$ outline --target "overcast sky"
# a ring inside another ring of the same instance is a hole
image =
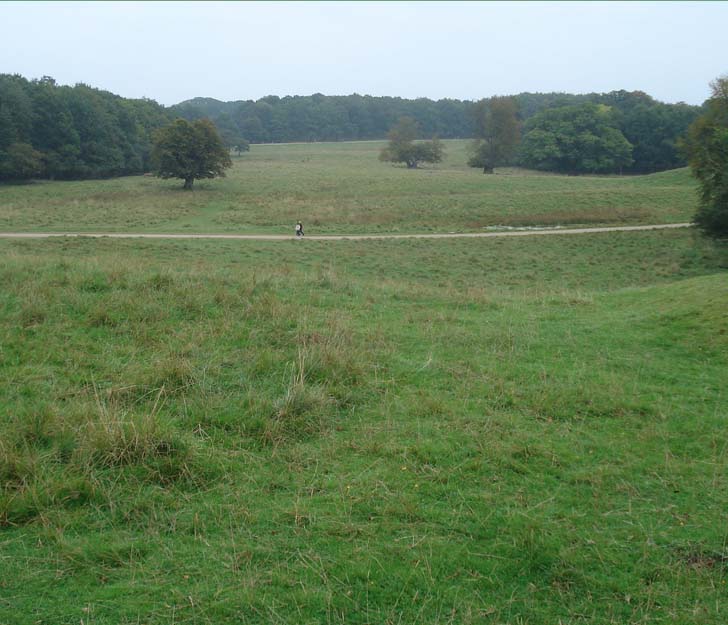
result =
[[[662,101],[699,104],[709,96],[709,81],[728,72],[728,2],[205,2],[0,2],[0,73],[18,73],[30,79],[48,75],[65,85],[82,82],[128,97],[148,97],[169,105],[200,95],[225,100],[257,99],[265,95],[354,94],[470,99],[523,92],[605,92],[618,89],[642,90]]]

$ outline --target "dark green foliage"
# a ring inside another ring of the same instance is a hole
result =
[[[700,113],[700,107],[683,103],[667,104],[655,100],[644,92],[619,90],[601,94],[594,93],[578,95],[562,93],[523,93],[515,96],[522,119],[527,120],[548,109],[579,105],[589,103],[611,106],[615,125],[634,147],[632,166],[623,167],[623,172],[646,173],[682,167],[688,163],[678,147],[680,140],[690,125]]]
[[[327,96],[316,94],[309,96],[268,96],[257,101],[222,102],[211,98],[197,98],[175,105],[172,109],[175,114],[189,120],[207,117],[213,120],[221,134],[238,134],[252,143],[326,141],[382,139],[398,119],[406,116],[415,119],[425,136],[437,135],[444,138],[468,137],[472,135],[470,112],[472,102],[450,99],[435,101],[424,98],[413,100],[391,97],[374,97],[355,94],[347,96]]]
[[[228,149],[224,145],[213,124],[208,120],[198,120],[191,123],[182,119],[178,119],[168,126],[160,130],[156,134],[152,157],[157,176],[164,178],[179,178],[184,180],[184,188],[188,190],[192,188],[195,179],[212,178],[225,175],[224,170],[232,165]]]
[[[95,178],[140,173],[148,170],[152,131],[169,122],[168,114],[161,105],[149,100],[130,100],[80,84],[73,87],[60,86],[50,77],[29,81],[20,76],[3,74],[0,78],[0,180],[19,180],[39,177],[64,179]]]
[[[254,115],[241,120],[239,126],[241,134],[248,140],[252,142],[259,143],[263,142],[266,136],[266,132],[260,119]]]
[[[651,106],[641,104],[621,115],[620,126],[625,137],[634,147],[633,154],[634,162],[629,171],[645,173],[666,170],[684,166],[685,160],[678,147],[679,139],[698,114],[696,108],[685,105],[668,105],[657,103]]]
[[[634,163],[624,171],[644,173],[659,171],[686,166],[685,158],[677,146],[688,127],[699,115],[700,108],[682,103],[668,104],[658,102],[643,92],[615,91],[598,97],[595,102],[612,107],[616,124],[626,138],[634,147],[633,155]]]
[[[8,146],[6,150],[0,153],[0,179],[13,180],[23,180],[31,178],[40,174],[43,166],[41,153],[33,149],[32,146],[26,143],[14,143]]]
[[[510,164],[516,150],[520,137],[519,123],[517,117],[517,106],[515,98],[507,97],[494,97],[487,100],[482,100],[476,104],[474,110],[476,139],[472,147],[472,155],[468,162],[469,166],[483,168],[483,173],[492,173],[495,167]]]
[[[686,150],[689,155],[692,172],[700,184],[700,205],[695,216],[695,223],[708,235],[722,238],[728,236],[728,76],[724,76],[711,83],[712,96],[706,103],[707,112],[691,125],[686,142]]]
[[[528,119],[547,109],[558,108],[565,106],[576,105],[594,101],[594,97],[598,94],[579,94],[557,93],[533,93],[525,92],[515,96],[517,103],[519,113],[523,119]]]
[[[407,117],[402,117],[390,131],[388,135],[389,141],[388,145],[380,152],[379,159],[386,162],[405,163],[409,169],[417,168],[420,162],[434,163],[441,162],[443,155],[443,149],[442,144],[436,136],[431,141],[415,143],[418,132],[417,124],[414,119]]]
[[[229,148],[232,148],[240,144],[247,142],[231,115],[227,113],[223,113],[215,119],[214,124],[224,145]]]
[[[588,104],[569,106],[544,111],[527,122],[525,135],[519,154],[521,162],[528,167],[543,170],[574,174],[581,173],[614,173],[631,164],[632,146],[617,128],[611,108],[606,105]]]
[[[239,157],[243,152],[250,152],[250,143],[245,139],[238,139],[234,147]]]

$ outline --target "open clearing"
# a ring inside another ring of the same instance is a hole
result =
[[[558,623],[723,625],[728,608],[728,445],[725,385],[728,369],[728,251],[680,225],[690,216],[686,206],[650,204],[650,220],[673,228],[529,237],[417,238],[242,240],[231,238],[139,238],[146,224],[176,234],[170,223],[197,225],[187,232],[273,234],[289,219],[276,212],[268,226],[252,221],[253,208],[232,208],[242,222],[223,220],[209,202],[217,183],[185,195],[158,181],[137,179],[0,188],[0,214],[8,219],[8,199],[30,211],[3,230],[117,231],[134,237],[65,237],[0,239],[0,623],[11,625],[77,623],[99,625],[238,624],[455,624],[544,625]],[[348,230],[335,212],[330,232],[414,232],[425,222],[408,208],[423,200],[412,186],[412,199],[395,206],[381,225],[360,222]],[[635,179],[556,180],[533,186],[536,195],[570,185],[609,185],[616,197],[657,180],[681,180],[682,171]],[[316,189],[315,170],[292,166],[310,146],[266,146],[264,153],[299,176],[298,188]],[[462,185],[501,184],[470,170],[405,172],[391,168],[393,177],[467,179]],[[157,190],[200,206],[181,217],[151,211]],[[465,214],[455,205],[451,216],[424,213],[443,232],[462,228]],[[350,159],[347,172],[370,167],[348,153],[361,148],[313,146]],[[51,188],[60,202],[45,212],[33,208],[43,187]],[[110,206],[101,216],[87,209],[90,188]],[[508,176],[516,197],[530,187],[531,176]],[[327,191],[304,198],[310,207],[325,205]],[[524,221],[544,214],[542,210],[522,204]],[[123,192],[114,212],[111,197],[121,187]],[[258,189],[275,183],[261,174]],[[492,216],[501,225],[509,212]]]
[[[377,161],[382,142],[253,146],[250,153],[238,158],[224,180],[197,181],[195,192],[184,192],[178,180],[163,181],[145,175],[102,181],[52,182],[0,187],[0,232],[100,232],[288,234],[299,218],[312,234],[398,234],[452,232],[481,232],[492,226],[529,227],[585,227],[690,222],[696,207],[695,184],[686,169],[643,176],[560,176],[504,169],[489,177],[467,166],[466,141],[446,141],[446,160],[438,166],[413,171]]]

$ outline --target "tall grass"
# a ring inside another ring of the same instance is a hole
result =
[[[723,382],[728,365],[724,251],[677,231],[530,240],[421,242],[247,243],[109,241],[24,241],[0,243],[0,623],[171,623],[691,623],[722,624],[726,609],[726,501],[728,468]]]

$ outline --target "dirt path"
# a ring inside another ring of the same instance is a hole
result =
[[[562,235],[667,229],[691,227],[691,223],[677,223],[631,226],[576,228],[526,229],[476,233],[397,234],[347,235],[306,235],[304,240],[346,240],[401,239],[481,238],[527,236]],[[114,233],[0,233],[0,238],[15,239],[36,239],[56,237],[122,238],[171,239],[213,239],[271,241],[292,240],[297,238],[293,235],[239,234],[174,234]]]

